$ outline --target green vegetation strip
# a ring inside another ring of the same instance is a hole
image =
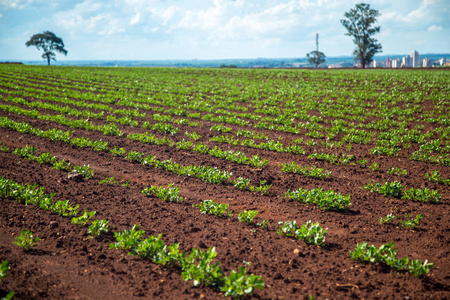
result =
[[[286,198],[309,204],[313,204],[318,205],[321,209],[326,210],[337,210],[335,211],[347,210],[351,204],[350,199],[350,195],[345,196],[335,192],[334,190],[323,190],[322,188],[318,188],[310,190],[300,188],[297,190],[288,190],[284,196]]]
[[[433,265],[426,260],[423,262],[419,260],[411,260],[406,256],[400,259],[396,258],[397,252],[396,248],[394,246],[394,242],[389,242],[388,244],[382,245],[378,248],[374,245],[370,246],[365,242],[357,244],[357,245],[353,252],[350,252],[350,255],[353,260],[366,261],[373,263],[379,263],[388,266],[397,271],[403,271],[405,270],[416,277],[420,277],[428,273],[430,269]]]
[[[402,183],[398,181],[390,182],[386,182],[383,184],[379,183],[375,183],[374,184],[372,180],[368,185],[364,185],[363,189],[365,189],[371,192],[376,192],[387,197],[389,196],[399,198],[416,202],[429,203],[439,203],[441,199],[441,195],[438,190],[434,190],[427,188],[416,188],[410,188],[409,190],[405,190],[406,186],[401,184]]]

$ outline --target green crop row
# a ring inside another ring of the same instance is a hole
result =
[[[311,167],[307,166],[302,167],[294,162],[290,163],[280,164],[278,165],[282,167],[281,171],[288,173],[292,173],[301,174],[308,177],[312,177],[320,179],[323,179],[331,177],[332,172],[330,171],[325,170],[321,168],[317,168],[314,166]]]
[[[372,180],[368,185],[364,185],[363,189],[365,189],[371,192],[376,192],[385,196],[387,196],[399,198],[412,201],[425,203],[429,202],[434,203],[440,203],[441,195],[438,190],[434,190],[427,188],[416,188],[418,189],[410,188],[409,190],[405,190],[406,186],[401,184],[402,183],[398,181],[390,182],[386,182],[383,184],[379,183],[375,183],[374,184]]]
[[[82,175],[85,179],[89,179],[93,177],[95,171],[88,165],[79,166],[77,165],[73,166],[68,162],[62,159],[60,159],[56,156],[52,156],[49,152],[43,153],[38,156],[35,156],[37,148],[33,147],[27,145],[21,148],[17,148],[12,152],[22,158],[29,160],[35,160],[41,164],[46,164],[53,165],[53,168],[58,170],[71,171],[77,172]]]
[[[300,188],[297,190],[289,190],[285,193],[284,197],[304,203],[318,205],[321,209],[326,210],[337,210],[335,211],[347,210],[351,204],[350,199],[350,195],[345,196],[335,192],[334,190],[323,190],[322,188],[318,188],[310,190]]]
[[[396,258],[397,252],[393,242],[383,245],[378,248],[374,245],[370,246],[365,242],[357,244],[357,245],[353,252],[350,252],[350,255],[353,260],[366,261],[373,263],[379,263],[390,267],[397,271],[401,271],[405,270],[410,273],[417,277],[420,277],[428,273],[430,269],[433,265],[426,260],[423,262],[419,260],[411,260],[406,256],[400,259]]]
[[[261,277],[253,274],[247,275],[245,268],[240,267],[238,272],[231,270],[229,276],[226,276],[219,263],[213,261],[217,255],[216,249],[210,246],[206,252],[193,248],[190,253],[186,253],[179,250],[179,243],[175,243],[171,245],[167,245],[161,240],[162,234],[155,236],[151,236],[144,239],[145,231],[139,229],[139,225],[134,225],[132,229],[123,230],[122,232],[115,232],[114,235],[116,242],[110,244],[109,248],[124,250],[128,250],[130,255],[136,255],[150,260],[154,263],[162,265],[170,268],[181,269],[181,275],[184,281],[192,281],[194,286],[209,286],[217,289],[223,292],[228,296],[239,298],[252,293],[257,289],[264,289],[264,282]]]

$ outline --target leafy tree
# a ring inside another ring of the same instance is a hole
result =
[[[382,46],[377,40],[371,37],[376,33],[380,32],[380,26],[373,27],[373,24],[377,22],[377,17],[381,15],[378,10],[371,9],[369,4],[362,3],[356,4],[355,8],[344,14],[347,19],[340,20],[342,24],[348,31],[346,35],[354,37],[353,42],[355,43],[356,47],[353,54],[356,55],[355,60],[360,62],[363,68],[371,62],[373,57],[377,53],[382,52]]]
[[[312,51],[311,52],[307,54],[309,64],[311,65],[315,65],[316,68],[318,68],[318,66],[326,61],[325,58],[326,57],[324,53],[319,51],[319,44],[318,40],[319,38],[319,34],[316,34],[316,50]]]
[[[326,61],[325,58],[326,57],[324,53],[319,51],[314,50],[307,54],[309,64],[311,65],[315,65],[316,68],[318,68],[318,66]]]
[[[42,33],[36,34],[31,37],[29,41],[25,42],[27,47],[31,46],[35,46],[39,51],[42,47],[43,52],[42,58],[47,60],[49,66],[50,64],[50,60],[56,61],[55,56],[54,50],[62,54],[67,55],[68,51],[64,48],[64,44],[62,39],[58,37],[53,33],[49,31],[45,31]]]

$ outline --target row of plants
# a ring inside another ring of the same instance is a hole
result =
[[[397,251],[394,245],[394,241],[387,244],[382,245],[378,248],[373,245],[369,246],[366,241],[362,243],[358,243],[355,249],[350,252],[351,259],[355,260],[371,262],[372,263],[377,263],[388,266],[397,271],[405,271],[417,277],[420,277],[428,273],[433,264],[426,260],[423,262],[419,260],[411,260],[406,256],[403,258],[397,258]]]
[[[214,261],[217,255],[215,248],[211,247],[206,251],[199,249],[192,248],[189,253],[180,251],[178,242],[167,246],[162,239],[162,234],[155,236],[151,236],[144,239],[145,234],[145,230],[140,230],[138,225],[134,225],[131,229],[127,229],[120,232],[115,232],[114,235],[116,241],[108,246],[113,249],[127,250],[130,255],[135,255],[150,260],[154,263],[162,265],[168,268],[172,268],[181,270],[181,275],[184,281],[192,281],[194,286],[200,286],[211,287],[223,292],[225,292],[225,296],[230,297],[239,298],[252,293],[257,289],[264,289],[264,282],[259,275],[252,274],[247,274],[246,268],[240,267],[238,272],[231,270],[228,277],[220,267],[219,263]]]
[[[42,209],[59,215],[65,217],[71,217],[71,223],[82,226],[86,226],[96,212],[84,210],[84,212],[80,213],[78,204],[74,206],[67,200],[59,200],[55,202],[53,198],[58,195],[55,193],[45,194],[44,188],[37,185],[22,185],[6,178],[0,176],[0,198],[11,198],[20,203],[27,205],[31,204]],[[108,220],[94,220],[88,228],[88,232],[91,237],[100,235],[100,234],[108,231]],[[31,232],[26,231],[17,238],[17,244],[27,250],[34,246],[39,240],[35,238],[33,240]]]
[[[72,171],[81,174],[83,178],[88,179],[92,178],[94,175],[94,170],[88,165],[79,166],[78,164],[73,166],[70,162],[66,162],[64,159],[60,159],[56,156],[51,155],[51,153],[47,152],[41,154],[37,156],[35,156],[37,148],[33,147],[27,145],[21,148],[16,148],[13,153],[24,159],[30,160],[34,160],[41,164],[52,165],[54,169],[71,172]]]
[[[341,194],[337,193],[333,190],[324,190],[320,186],[319,188],[308,190],[300,188],[297,190],[289,190],[285,193],[284,197],[297,201],[308,204],[314,204],[318,206],[324,210],[328,210],[341,211],[349,209],[351,204],[350,199],[350,195],[345,196]]]
[[[77,120],[67,118],[63,115],[48,115],[50,114],[42,115],[38,110],[28,110],[15,106],[8,105],[4,105],[0,104],[0,109],[12,113],[20,115],[24,115],[33,118],[41,119],[42,120],[55,122],[64,125],[74,128],[79,128],[92,131],[101,131],[105,135],[109,135],[122,136],[123,134],[115,124],[111,123],[103,125],[95,125],[88,121],[79,119]]]
[[[429,203],[439,203],[441,199],[441,195],[438,190],[434,190],[427,188],[416,188],[405,189],[406,185],[402,185],[400,181],[388,182],[383,183],[385,184],[378,183],[374,183],[372,181],[368,184],[362,188],[371,192],[376,192],[387,197],[389,196],[399,198],[416,202]]]
[[[278,165],[282,167],[282,172],[290,173],[301,174],[308,177],[313,177],[319,179],[323,179],[331,177],[332,173],[331,171],[324,170],[324,169],[313,166],[310,167],[306,165],[303,167],[298,164],[294,161],[291,163],[280,164]]]

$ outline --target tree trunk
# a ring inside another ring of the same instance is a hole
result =
[[[50,55],[47,54],[47,56],[46,54],[47,58],[48,66],[50,66]]]

